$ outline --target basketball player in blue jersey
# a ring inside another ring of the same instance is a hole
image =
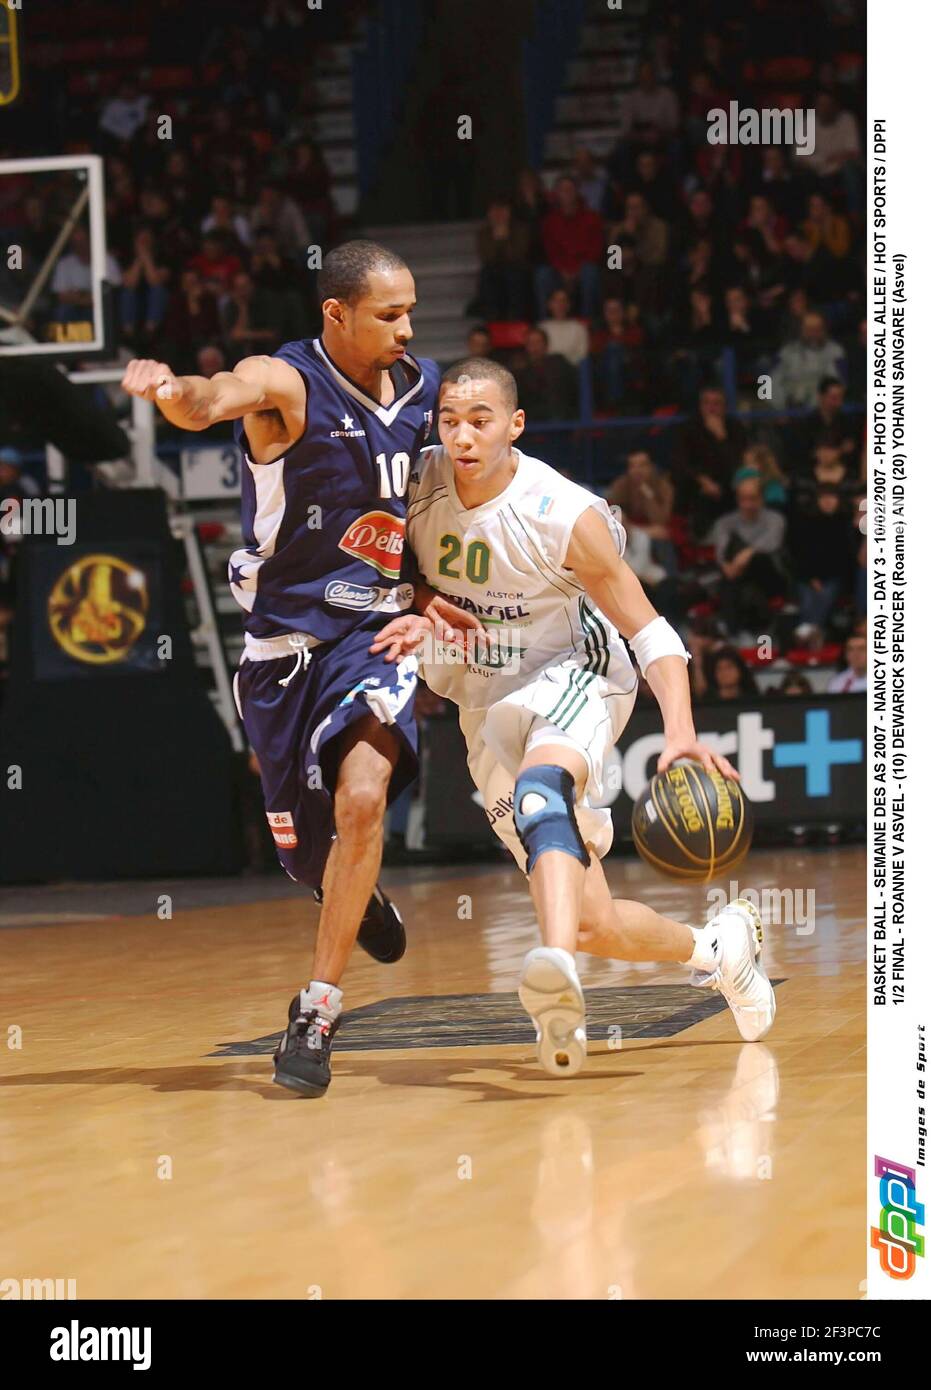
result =
[[[413,713],[418,661],[412,656],[392,669],[368,648],[387,618],[417,607],[449,635],[474,624],[421,583],[404,537],[409,468],[431,430],[439,372],[434,362],[419,362],[407,352],[416,290],[409,269],[395,254],[372,242],[356,240],[327,254],[318,277],[324,323],[320,339],[287,343],[272,356],[252,356],[211,378],[175,376],[165,363],[135,360],[127,366],[123,389],[154,401],[172,425],[193,431],[230,420],[243,453],[242,517],[244,545],[231,556],[229,576],[233,594],[244,611],[245,651],[234,683],[245,730],[259,761],[268,820],[282,864],[291,877],[313,889],[322,903],[311,981],[291,1002],[288,1028],[275,1055],[275,1080],[304,1096],[322,1096],[330,1081],[330,1049],[342,1009],[341,977],[356,941],[383,963],[400,958],[406,945],[401,917],[377,886],[386,805],[415,777],[417,737]]]

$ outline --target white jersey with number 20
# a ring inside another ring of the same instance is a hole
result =
[[[603,516],[621,555],[626,541],[624,529],[605,501],[537,459],[514,450],[519,465],[507,488],[495,498],[472,509],[463,506],[455,488],[454,465],[442,445],[422,450],[411,474],[408,496],[407,534],[425,579],[434,588],[481,619],[491,643],[486,657],[470,663],[428,659],[442,653],[428,652],[422,671],[430,688],[466,709],[485,709],[532,681],[537,674],[571,660],[580,670],[575,684],[584,686],[587,675],[606,679],[611,686],[628,689],[636,683],[630,657],[618,632],[586,596],[582,585],[564,563],[575,522],[590,507]]]

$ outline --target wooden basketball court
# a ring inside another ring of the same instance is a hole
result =
[[[270,1057],[291,996],[308,975],[315,907],[276,879],[255,880],[257,901],[174,909],[170,921],[158,917],[156,885],[147,905],[102,916],[94,890],[35,890],[25,909],[0,905],[3,1050],[0,1083],[0,1278],[74,1278],[79,1298],[859,1298],[866,1265],[863,1229],[865,1117],[864,852],[846,849],[754,852],[739,872],[740,887],[814,890],[815,922],[769,926],[765,953],[780,1011],[765,1044],[743,1044],[719,996],[692,989],[679,966],[629,966],[579,957],[589,1005],[590,1057],[579,1077],[560,1082],[541,1071],[515,990],[520,961],[537,938],[522,878],[506,864],[386,871],[383,880],[405,915],[410,947],[400,964],[380,967],[357,951],[344,985],[347,1011],[334,1054],[334,1080],[326,1099],[305,1102],[273,1084]],[[706,890],[664,881],[636,861],[613,859],[606,863],[613,890],[697,923],[706,916]]]

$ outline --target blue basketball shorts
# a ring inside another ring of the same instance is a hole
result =
[[[247,737],[259,761],[267,818],[282,866],[292,878],[316,890],[322,883],[324,867],[334,835],[333,804],[342,734],[355,722],[371,714],[392,730],[401,748],[388,791],[389,802],[399,795],[417,776],[417,730],[414,713],[417,672],[417,658],[408,656],[398,665],[385,662],[383,653],[370,654],[368,650],[378,626],[361,628],[323,645],[298,633],[261,643],[247,638],[246,652],[234,679],[234,692]]]

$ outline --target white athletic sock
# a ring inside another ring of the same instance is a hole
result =
[[[694,947],[693,952],[687,963],[692,968],[702,972],[709,973],[719,966],[721,959],[720,935],[718,931],[707,928],[697,928],[689,926],[694,938]]]
[[[340,988],[326,982],[311,980],[306,989],[301,990],[300,1006],[302,1011],[314,1010],[333,1021],[339,1016],[342,1006],[342,992]]]

